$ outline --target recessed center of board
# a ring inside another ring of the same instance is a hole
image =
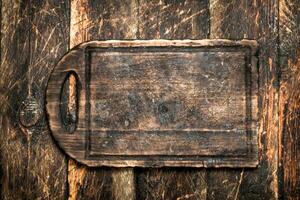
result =
[[[130,52],[91,52],[90,77],[91,128],[95,130],[141,130],[145,131],[186,129],[190,130],[217,129],[244,129],[247,117],[246,108],[246,83],[245,52],[205,52],[201,49],[190,51],[182,49],[177,49],[171,52],[154,49],[145,50],[137,49]]]

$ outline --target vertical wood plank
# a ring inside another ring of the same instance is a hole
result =
[[[1,68],[2,59],[1,54],[2,50],[1,52],[2,46],[2,0],[0,0],[0,66]],[[2,170],[2,166],[1,161],[3,160],[1,159],[2,157],[0,153],[0,194],[2,194],[2,178],[3,174]],[[2,121],[3,117],[1,111],[0,113],[0,134],[3,134],[1,133],[2,127]],[[1,102],[0,105],[2,108]],[[1,199],[3,197],[1,196],[0,196]]]
[[[39,106],[35,108],[35,112],[43,113],[45,98],[44,94],[49,76],[56,63],[68,50],[69,42],[69,2],[62,0],[30,0],[30,19],[31,23],[30,38],[30,61],[27,73],[28,81],[28,94],[27,98],[31,101],[36,101]],[[29,199],[62,199],[66,197],[67,191],[67,161],[65,156],[54,142],[47,124],[46,116],[43,114],[34,126],[26,128],[26,131],[29,136],[28,147],[28,191]]]
[[[166,168],[162,169],[153,169],[137,170],[137,199],[143,199],[148,200],[153,199],[176,199],[180,200],[187,199],[198,199],[205,200],[207,195],[206,174],[206,169],[185,169],[187,168],[177,169]]]
[[[259,97],[260,95],[259,105],[261,109],[259,125],[259,141],[261,150],[260,159],[260,168],[258,168],[257,176],[259,177],[258,181],[263,189],[261,195],[269,199],[278,199],[278,170],[279,132],[278,104],[279,102],[279,70],[278,45],[279,35],[278,28],[279,6],[277,0],[261,0],[257,2],[259,6],[258,8],[259,16],[258,24],[259,34],[257,39],[260,45],[259,60]]]
[[[120,2],[113,0],[102,1],[82,0],[71,0],[71,33],[70,46],[72,47],[85,41],[94,40],[121,39],[136,39],[137,37],[138,26],[137,21],[137,0],[128,0]],[[135,199],[135,179],[134,172],[132,168],[121,169],[101,168],[94,169],[85,167],[80,165],[71,159],[69,162],[69,172],[68,176],[70,192],[69,199],[122,199],[126,200]]]
[[[300,199],[300,122],[300,116],[299,118],[300,108],[299,104],[300,100],[299,86],[300,88],[300,41],[300,6],[299,1],[293,0],[280,0],[279,3],[279,22],[280,44],[280,61],[281,65],[280,90],[280,102],[279,106],[280,116],[280,127],[282,148],[279,155],[281,161],[280,163],[281,177],[280,182],[281,194],[280,198],[287,199]]]
[[[257,7],[259,6],[257,1],[237,0],[233,0],[229,2],[222,0],[210,0],[210,37],[215,39],[218,38],[236,39],[250,38],[252,39],[257,37],[259,33],[257,27],[259,23],[259,16],[257,12]]]
[[[1,52],[2,46],[2,0],[0,0],[0,69],[1,67],[2,59],[1,55],[2,51]],[[0,194],[2,194],[2,173],[3,175],[1,160],[3,159],[1,159],[2,157],[0,153]],[[2,116],[3,118],[2,113],[0,108],[0,132],[1,134],[2,126]],[[0,107],[2,107],[1,103],[0,102]],[[2,198],[1,195],[0,198]]]
[[[208,1],[204,0],[200,1],[192,0],[155,0],[153,1],[139,0],[139,26],[138,31],[139,39],[203,39],[208,37],[209,33],[209,10]],[[206,181],[206,169],[182,169],[166,168],[164,169],[136,169],[137,185],[137,199],[157,200],[162,199],[206,199],[207,188]]]
[[[297,54],[299,51],[300,44],[299,39],[300,38],[299,33],[300,29],[299,25],[300,21],[300,6],[299,1],[295,0],[279,0],[279,22],[280,44],[280,55],[283,56],[289,56],[294,59],[298,58],[297,57]]]
[[[0,79],[0,159],[2,175],[1,180],[1,190],[0,199],[21,199],[27,196],[27,158],[27,142],[28,136],[19,128],[17,115],[22,99],[26,97],[26,77],[25,75],[27,70],[29,53],[28,49],[29,45],[29,21],[28,13],[29,5],[27,1],[13,1],[3,0],[1,8],[1,56]]]
[[[280,180],[279,178],[280,183],[279,187],[280,197],[283,199],[300,199],[300,164],[299,148],[300,144],[299,127],[299,114],[300,110],[299,105],[300,99],[299,88],[300,84],[299,80],[300,74],[300,54],[297,53],[296,57],[286,56],[280,56],[281,66],[284,71],[281,78],[280,95],[280,122],[281,140],[282,148],[280,154]]]
[[[208,176],[208,199],[218,199],[226,197],[228,199],[257,199],[261,198],[268,199],[276,199],[278,196],[278,178],[277,174],[278,170],[278,55],[277,47],[278,43],[278,2],[274,0],[261,1],[232,1],[229,3],[223,0],[210,0],[211,25],[210,32],[211,38],[218,38],[241,39],[246,38],[258,40],[260,45],[259,60],[259,80],[260,94],[259,105],[261,109],[258,136],[259,134],[260,156],[260,166],[257,170],[241,169],[210,169]]]
[[[77,163],[77,162],[72,159],[70,159],[68,163],[68,173],[69,195],[69,200],[84,198],[87,199],[103,199],[101,198],[112,199],[112,192],[111,185],[112,179],[111,174],[112,174],[111,170],[99,169],[90,169]],[[90,27],[93,27],[93,23],[89,17],[89,2],[85,0],[71,0],[70,41],[70,48],[71,48],[85,41],[90,40],[90,36],[89,31]]]
[[[70,40],[71,46],[74,46],[85,41],[94,40],[122,39],[136,39],[138,24],[137,17],[138,11],[137,4],[138,6],[137,0],[128,0],[120,2],[114,0],[108,1],[110,0],[101,1],[101,2],[89,0],[71,0],[71,42]]]
[[[209,31],[209,18],[208,1],[206,0],[199,1],[193,0],[155,0],[153,1],[139,0],[139,39],[200,39],[207,38]]]
[[[257,31],[257,25],[255,25],[253,18],[248,21],[248,17],[255,15],[255,7],[252,3],[248,4],[247,1],[241,1],[235,0],[230,2],[223,0],[210,0],[210,38],[215,39],[219,38],[236,39],[251,38],[249,39],[257,38],[254,36],[250,37],[249,34],[255,34]],[[251,196],[251,198],[259,198],[259,192],[254,190],[251,193],[251,186],[249,191],[245,191],[240,194],[241,184],[246,182],[248,178],[252,179],[252,177],[247,176],[245,179],[244,174],[244,169],[209,169],[207,178],[208,182],[208,199],[214,199],[212,200],[223,199],[236,199],[242,195]],[[252,10],[254,13],[249,14]],[[255,182],[251,183],[255,185]],[[258,194],[254,194],[257,192]]]
[[[48,76],[51,70],[51,66],[67,49],[68,42],[64,43],[59,33],[67,31],[62,28],[63,18],[61,14],[66,12],[61,6],[52,2],[41,1],[37,2],[23,1],[2,1],[2,13],[1,46],[6,48],[1,48],[1,73],[0,77],[1,99],[1,167],[3,171],[1,191],[1,198],[6,199],[61,199],[65,197],[66,189],[66,165],[62,155],[54,144],[47,127],[45,118],[42,114],[41,108],[44,101],[44,92]],[[33,17],[38,16],[40,21]]]

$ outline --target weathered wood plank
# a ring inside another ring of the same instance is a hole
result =
[[[164,168],[162,169],[150,169],[146,170],[142,169],[137,169],[136,171],[138,175],[137,184],[137,188],[138,190],[137,195],[137,199],[141,199],[150,200],[154,199],[157,200],[163,199],[165,200],[169,199],[171,200],[175,199],[182,200],[189,199],[194,200],[198,199],[205,200],[207,191],[206,180],[206,175],[204,170],[198,170],[185,168],[179,169]]]
[[[247,29],[252,26],[246,22],[248,10],[248,5],[245,5],[245,1],[233,1],[229,2],[220,0],[210,0],[210,38],[223,38],[238,39],[247,38],[247,34],[249,33]],[[236,169],[209,169],[207,177],[208,193],[208,199],[236,199],[238,196],[240,187],[239,180],[243,180],[243,174],[239,172],[244,170]],[[256,26],[251,28],[255,30]]]
[[[28,196],[27,187],[28,145],[28,135],[19,128],[18,121],[18,110],[22,101],[27,96],[27,81],[25,77],[29,62],[28,57],[29,59],[29,18],[28,14],[29,10],[29,5],[27,1],[2,1],[1,14],[1,56],[0,79],[0,114],[1,118],[0,133],[0,159],[2,175],[1,180],[1,190],[0,199],[21,199]]]
[[[161,1],[157,0],[153,1],[147,1],[141,0],[139,3],[139,39],[184,39],[188,38],[193,39],[203,39],[209,37],[209,3],[207,0],[199,1],[194,0],[166,1],[167,0]],[[153,199],[157,200],[162,199],[174,199],[178,198],[185,199],[206,199],[207,186],[206,183],[206,169],[190,169],[189,171],[172,168],[167,168],[165,169],[143,169],[137,170],[137,194],[138,199]],[[178,21],[175,23],[174,18]]]
[[[2,0],[0,0],[0,69],[1,67],[2,59],[1,55],[2,51],[1,52],[2,46],[2,28],[1,30],[2,26]],[[2,169],[1,158],[1,154],[0,156],[0,194],[2,194],[2,173],[3,175]],[[0,113],[0,131],[2,127],[2,120],[3,118],[1,110]],[[1,103],[0,105],[2,106]]]
[[[210,0],[210,38],[223,38],[238,39],[247,38],[247,34],[249,33],[248,28],[251,27],[251,24],[247,23],[246,18],[247,20],[248,6],[244,1],[231,1],[231,2],[220,0]],[[241,183],[239,181],[244,179],[243,175],[244,169],[208,169],[207,172],[207,184],[208,188],[207,193],[207,199],[235,199],[238,197]],[[257,26],[255,26],[252,29],[256,30]]]
[[[259,3],[258,1],[247,1],[233,0],[229,2],[224,0],[210,0],[210,38],[217,38],[238,39],[242,39],[247,38],[252,39],[257,38],[259,33],[257,28],[259,17],[257,10]]]
[[[46,115],[42,114],[45,100],[44,93],[50,72],[55,64],[63,54],[67,52],[69,43],[69,5],[68,1],[45,0],[41,1],[37,0],[30,0],[30,19],[31,23],[30,38],[30,61],[27,73],[28,83],[28,95],[26,99],[32,106],[32,110],[27,110],[27,115],[34,115],[36,122],[34,126],[26,127],[25,130],[29,136],[28,147],[28,164],[27,168],[28,172],[28,191],[29,199],[61,199],[65,197],[67,193],[67,161],[65,156],[54,142],[51,136],[46,119]]]
[[[258,42],[261,47],[259,55],[259,73],[260,71],[259,79],[260,95],[259,106],[261,106],[260,121],[259,127],[260,131],[259,141],[261,144],[261,158],[260,169],[258,167],[259,187],[264,188],[261,194],[266,198],[278,198],[278,171],[279,131],[278,107],[279,99],[279,69],[278,46],[279,33],[278,30],[279,5],[277,0],[262,0],[258,2],[259,8],[259,31]]]
[[[34,2],[30,5],[28,1],[22,1],[14,2],[2,1],[6,5],[2,7],[5,14],[2,19],[3,28],[1,44],[7,48],[1,49],[2,60],[1,65],[1,91],[3,91],[3,108],[2,130],[1,138],[3,151],[1,150],[5,171],[3,178],[3,195],[5,199],[20,199],[25,198],[29,199],[42,198],[64,198],[66,189],[66,172],[57,168],[57,166],[62,166],[60,154],[56,146],[51,142],[53,141],[48,132],[45,119],[41,120],[40,117],[41,102],[44,102],[43,94],[47,80],[46,69],[50,71],[45,63],[55,62],[49,52],[43,58],[44,63],[38,63],[34,57],[38,57],[31,48],[33,39],[31,32],[33,29],[44,33],[45,29],[41,30],[41,25],[37,25],[29,13],[35,12],[33,6],[38,6]],[[52,19],[57,27],[57,24],[53,15],[47,15],[51,23]],[[47,37],[49,33],[44,40],[49,42],[48,47],[55,44]],[[40,21],[44,27],[49,26],[44,21]],[[48,8],[42,8],[46,11],[52,8],[49,3]],[[53,11],[56,13],[60,9],[56,7]],[[45,16],[45,12],[39,15],[39,17]],[[53,179],[53,174],[60,180]],[[39,44],[42,44],[41,40],[38,39]],[[56,20],[60,21],[60,15]],[[43,167],[39,167],[42,162]],[[5,184],[9,183],[10,187]]]
[[[107,168],[105,169],[102,168],[98,169],[91,169],[81,165],[77,163],[74,160],[70,159],[68,165],[68,175],[69,191],[68,198],[69,200],[73,199],[75,200],[84,198],[88,200],[99,199],[113,199],[112,176],[112,170]]]
[[[193,0],[153,0],[155,1],[139,0],[139,18],[138,31],[139,39],[197,39],[206,38],[209,33],[209,19],[208,0],[203,0],[199,1]]]
[[[137,39],[137,31],[138,24],[137,17],[138,7],[137,0],[126,0],[121,2],[114,0],[105,0],[100,2],[91,0],[71,0],[71,44],[75,46],[76,45],[85,41],[94,40],[122,39]]]
[[[300,56],[297,52],[296,57],[290,56],[280,56],[281,68],[285,71],[281,74],[282,76],[280,90],[280,124],[281,138],[282,148],[280,152],[280,170],[281,176],[279,180],[280,182],[280,191],[279,191],[281,198],[288,199],[300,199],[300,181],[299,148],[300,144],[299,133],[299,109],[300,111],[299,105],[300,99],[299,88],[300,82],[299,84],[300,71],[299,73],[300,65]]]
[[[297,54],[299,51],[300,44],[299,39],[299,34],[300,26],[299,28],[300,14],[300,8],[299,1],[295,0],[280,0],[279,3],[280,12],[279,13],[279,23],[280,45],[280,55],[283,56],[288,56],[294,60],[297,59]]]
[[[281,175],[280,184],[280,198],[287,199],[293,199],[297,200],[300,199],[300,128],[299,124],[300,120],[299,116],[300,108],[299,104],[300,100],[300,95],[299,90],[300,84],[299,80],[300,74],[300,38],[299,34],[300,30],[300,6],[299,1],[293,0],[281,0],[280,2],[279,22],[280,44],[280,68],[281,72],[280,81],[280,102],[279,106],[280,116],[280,123],[281,141],[282,147],[279,154]]]
[[[136,0],[116,1],[107,0],[103,1],[83,0],[71,0],[71,19],[70,46],[73,47],[85,41],[92,40],[121,39],[137,39],[137,5],[138,5]],[[100,168],[94,169],[79,165],[70,159],[68,177],[70,190],[69,199],[98,199],[102,197],[105,199],[135,199],[135,189],[133,169],[112,169]]]
[[[277,198],[278,192],[277,172],[278,150],[278,92],[278,76],[277,72],[278,68],[278,60],[276,46],[278,42],[278,28],[277,24],[278,20],[278,5],[277,1],[234,1],[230,2],[219,0],[212,0],[210,4],[211,12],[211,24],[210,29],[211,38],[223,38],[238,39],[245,38],[258,40],[260,48],[259,55],[259,78],[260,94],[259,107],[261,111],[259,116],[260,120],[259,131],[260,155],[260,167],[256,170],[210,170],[209,174],[208,191],[208,199],[220,199],[223,195],[231,199],[251,199],[262,198],[269,199]],[[225,182],[227,184],[220,184]]]

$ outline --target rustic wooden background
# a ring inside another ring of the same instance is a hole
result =
[[[0,79],[0,193],[2,199],[157,199],[271,199],[300,199],[300,89],[300,0],[153,0],[149,1],[141,0],[1,0],[1,56]],[[256,169],[227,169],[165,168],[161,169],[137,168],[88,168],[78,164],[64,155],[54,142],[49,131],[44,110],[45,87],[51,71],[59,58],[75,45],[88,40],[127,39],[160,39],[202,39],[206,38],[249,39],[256,39],[260,45],[259,57],[260,113],[259,138],[259,150],[260,166]]]

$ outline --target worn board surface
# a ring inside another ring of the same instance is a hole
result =
[[[257,140],[256,136],[257,120],[257,83],[256,60],[254,56],[257,47],[255,41],[246,41],[237,42],[221,40],[177,41],[156,40],[152,41],[120,41],[90,42],[79,46],[69,52],[58,64],[51,75],[47,90],[47,107],[50,127],[59,144],[71,157],[91,166],[177,166],[252,167],[257,165]],[[61,98],[64,86],[71,73],[75,78],[75,100],[76,114],[73,122],[64,118],[65,109],[61,107]]]

